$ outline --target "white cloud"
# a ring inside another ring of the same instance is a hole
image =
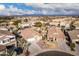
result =
[[[72,3],[51,3],[49,4],[45,3],[47,4],[43,3],[29,3],[31,4],[27,3],[25,5],[31,6],[35,8],[45,8],[54,9],[58,8],[62,9],[71,8],[76,8],[77,10],[77,6],[79,9],[79,4],[75,3],[74,4]]]
[[[6,8],[5,7],[4,5],[0,5],[0,11],[2,11]]]
[[[31,10],[27,10],[29,9],[24,10],[26,9],[22,10],[24,9],[20,9],[16,7],[15,7],[12,5],[9,6],[9,8],[6,8],[5,5],[0,5],[0,15],[8,15],[6,16],[15,15],[26,15],[24,14],[30,15],[34,14],[41,15],[79,15],[79,4],[75,3],[77,4],[73,4],[69,3],[71,4],[67,3],[62,3],[64,4],[60,3],[56,3],[50,4],[52,3],[49,4],[45,3],[47,4],[39,3],[29,3],[31,4],[26,3],[25,5],[27,6],[31,6],[34,8]]]
[[[33,10],[29,10],[17,9],[19,8],[12,6],[14,5],[10,5],[9,8],[4,8],[4,11],[3,8],[1,12],[0,10],[0,15],[4,15],[8,16],[15,15],[20,15],[29,14],[33,14],[34,11]],[[4,4],[3,6],[5,7]]]
[[[30,3],[25,4],[36,8],[51,8],[51,5],[49,4],[37,3],[31,3],[29,4]]]
[[[44,3],[38,3],[38,4],[37,3],[34,4],[35,3],[25,4],[25,5],[32,6],[33,8],[37,9],[42,12],[40,12],[41,14],[47,14],[47,15],[59,15],[60,14],[60,15],[79,15],[78,12],[79,12],[79,4],[76,3],[52,3],[52,4],[51,3],[50,4],[47,4],[48,3],[44,4]],[[40,9],[40,10],[39,9]]]

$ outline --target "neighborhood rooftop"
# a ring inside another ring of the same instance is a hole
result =
[[[0,36],[3,35],[13,35],[11,32],[3,30],[0,30]]]
[[[61,31],[62,30],[57,27],[53,26],[54,27],[50,27],[48,30],[48,35],[47,33],[48,37],[49,38],[60,39],[64,39],[65,37],[64,33]]]
[[[71,39],[72,40],[79,39],[79,30],[73,30],[68,32]]]

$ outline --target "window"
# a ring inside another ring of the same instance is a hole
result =
[[[1,40],[0,42],[1,44]]]
[[[11,40],[15,38],[13,37],[11,38],[9,39]]]
[[[11,40],[9,39],[6,41],[9,42]]]
[[[2,42],[5,43],[7,41],[3,40]]]

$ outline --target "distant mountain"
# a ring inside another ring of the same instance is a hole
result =
[[[79,14],[73,14],[67,15],[69,14],[65,15],[67,14],[58,14],[50,15],[38,14],[24,14],[22,15],[10,15],[13,16],[79,16]],[[7,15],[0,15],[1,16],[9,16]]]

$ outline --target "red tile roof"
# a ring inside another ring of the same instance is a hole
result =
[[[11,32],[3,30],[0,30],[0,35],[13,35]]]
[[[0,36],[0,40],[2,40],[10,37],[3,36],[1,38]]]
[[[5,48],[6,50],[6,46],[2,45],[0,45],[0,51],[4,50]]]
[[[62,30],[57,27],[53,26],[54,27],[50,27],[48,30],[48,38],[60,39],[64,39],[65,37],[64,33],[61,31]]]
[[[14,36],[11,32],[3,30],[0,30],[0,40],[8,38],[7,36],[12,36],[10,35]]]
[[[79,39],[79,30],[73,30],[68,32],[71,39],[72,40]]]
[[[30,38],[36,35],[40,35],[41,34],[31,28],[27,28],[21,31],[21,35],[22,35],[24,39]]]

